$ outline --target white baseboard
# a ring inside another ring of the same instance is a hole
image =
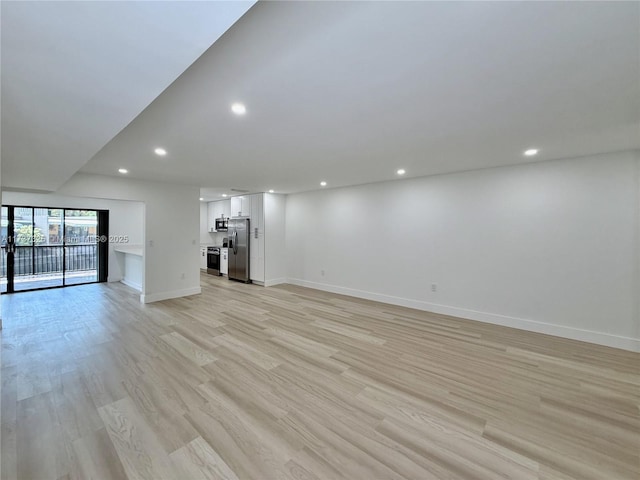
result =
[[[140,299],[141,303],[148,303],[187,296],[201,294],[201,287],[193,287],[193,288],[156,293],[148,294],[141,294]]]
[[[540,333],[591,343],[638,352],[640,352],[640,339],[636,338],[615,335],[599,332],[530,320],[450,306],[435,304],[427,302],[337,286],[298,279],[289,278],[287,283],[334,293],[366,299],[446,315]]]
[[[142,291],[142,285],[127,279],[123,278],[119,280],[121,281],[120,282],[140,292]]]
[[[264,284],[265,287],[273,286],[275,285],[288,283],[288,279],[283,277],[283,278],[270,279],[265,281]]]

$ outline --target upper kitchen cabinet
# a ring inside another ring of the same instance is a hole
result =
[[[211,232],[215,232],[215,203],[217,202],[209,202],[207,205],[207,231]]]
[[[239,216],[250,217],[251,215],[251,195],[245,195],[239,196],[231,197],[230,201],[231,215],[233,217]]]
[[[209,232],[216,232],[215,220],[221,218],[226,218],[230,217],[231,209],[231,203],[229,199],[211,202],[208,203],[207,220],[207,228]]]
[[[251,219],[251,228],[254,233],[256,228],[260,234],[264,236],[264,204],[263,200],[264,194],[261,193],[248,196],[250,204],[250,213],[249,215]]]
[[[226,199],[221,201],[220,200],[221,206],[221,212],[223,217],[227,218],[231,217],[231,204],[230,199]]]

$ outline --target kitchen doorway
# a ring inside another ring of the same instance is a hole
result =
[[[108,229],[108,211],[24,206],[2,205],[1,213],[0,292],[11,293],[107,281]]]

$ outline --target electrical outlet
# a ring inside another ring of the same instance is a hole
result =
[[[321,275],[321,276],[325,276],[325,270],[324,269],[320,271]]]
[[[431,291],[433,292],[437,292],[437,285],[436,283],[432,283],[431,286]]]
[[[183,279],[184,281],[185,277],[185,273],[182,273],[181,275],[181,279]]]

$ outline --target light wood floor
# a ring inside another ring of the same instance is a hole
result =
[[[263,288],[203,275],[203,295],[142,306],[136,294],[125,286],[100,284],[19,294],[3,298],[1,479],[299,479],[559,479],[640,479],[640,356],[633,353],[432,314],[290,286]]]

